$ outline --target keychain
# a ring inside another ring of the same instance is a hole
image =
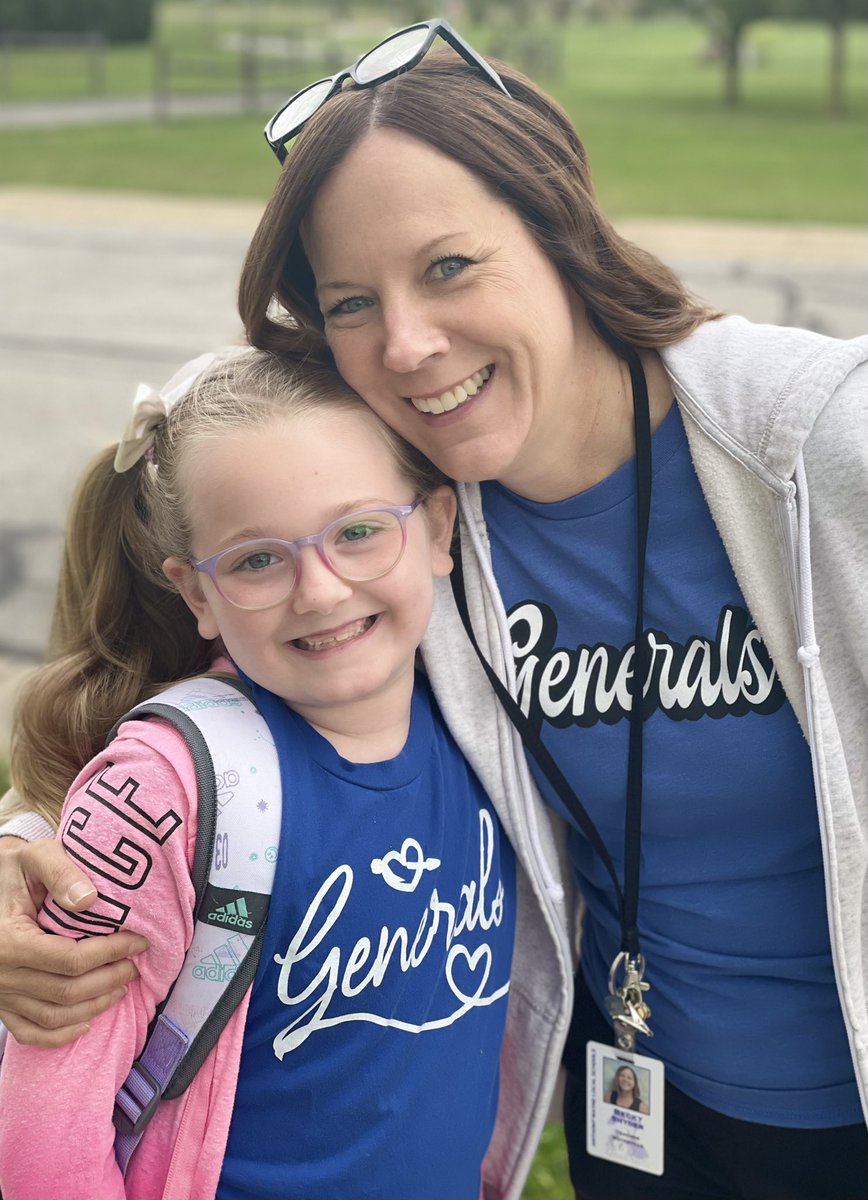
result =
[[[649,990],[650,984],[644,981],[645,961],[643,954],[638,954],[634,959],[623,950],[615,958],[610,968],[608,981],[609,993],[605,1001],[606,1008],[613,1021],[615,1036],[615,1043],[619,1049],[631,1052],[635,1050],[636,1033],[640,1033],[649,1038],[654,1035],[647,1023],[651,1015],[651,1009],[642,995]],[[624,981],[621,987],[615,988],[617,976],[621,966],[624,971]]]

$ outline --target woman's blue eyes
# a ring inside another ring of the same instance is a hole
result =
[[[431,263],[430,272],[434,279],[438,281],[447,281],[461,274],[471,263],[470,259],[460,256],[445,256]],[[326,317],[335,317],[357,315],[373,303],[370,298],[363,296],[351,296],[338,302],[325,312]]]
[[[470,260],[460,256],[447,256],[433,262],[431,270],[436,277],[443,279],[449,279],[461,273],[469,264]]]
[[[340,315],[353,315],[361,311],[369,302],[366,298],[357,296],[348,298],[339,302],[330,309],[327,315],[331,316]]]

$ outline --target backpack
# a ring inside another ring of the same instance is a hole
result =
[[[116,1096],[113,1120],[116,1128],[115,1155],[123,1174],[161,1099],[174,1099],[186,1090],[254,978],[260,955],[274,875],[281,824],[281,782],[279,760],[271,734],[246,685],[234,676],[207,675],[180,682],[130,710],[111,730],[109,742],[126,721],[157,716],[172,725],[185,739],[194,763],[198,797],[198,825],[192,875],[196,898],[194,934],[180,972],[148,1030],[146,1044]],[[253,807],[263,816],[254,823],[248,817]]]

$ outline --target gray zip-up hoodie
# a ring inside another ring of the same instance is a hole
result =
[[[843,342],[803,330],[756,325],[731,317],[710,322],[661,354],[682,413],[695,469],[745,598],[811,748],[826,879],[827,906],[836,978],[866,1117],[868,1113],[868,337]],[[501,1103],[485,1171],[484,1196],[492,1199],[519,1197],[554,1087],[572,1006],[573,934],[577,903],[565,857],[563,824],[542,803],[529,776],[520,740],[498,703],[465,636],[446,581],[439,581],[435,614],[423,646],[426,666],[447,722],[498,808],[519,860],[519,910],[510,1004],[502,1062]],[[514,674],[504,608],[494,579],[478,486],[458,486],[467,601],[481,649],[502,679],[514,690]]]

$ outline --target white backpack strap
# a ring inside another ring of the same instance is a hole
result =
[[[198,791],[198,828],[192,876],[196,894],[194,934],[180,973],[150,1029],[145,1047],[118,1093],[114,1112],[116,1157],[123,1172],[161,1098],[174,1098],[187,1088],[252,981],[256,971],[273,882],[281,823],[281,777],[277,753],[267,725],[242,682],[232,677],[206,676],[180,683],[130,711],[112,731],[112,738],[123,721],[153,716],[166,720],[184,736],[193,757]]]

